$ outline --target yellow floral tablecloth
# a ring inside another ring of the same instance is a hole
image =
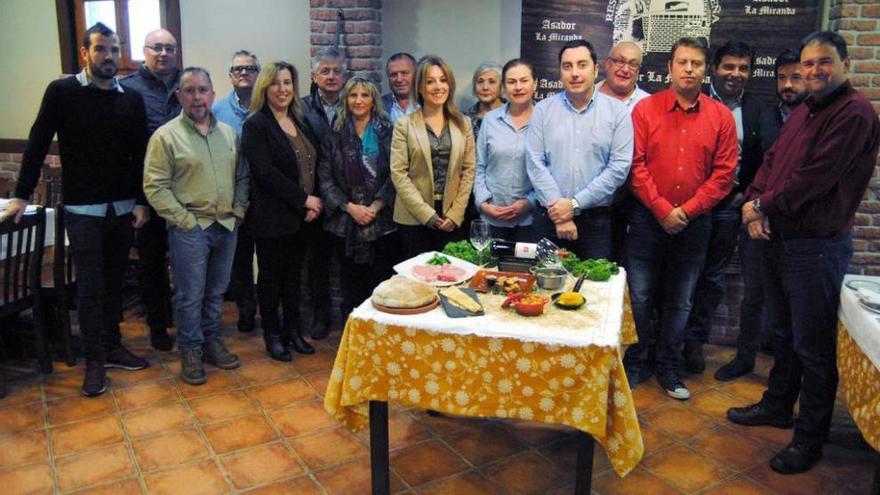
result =
[[[838,329],[837,356],[840,379],[840,385],[844,400],[856,424],[866,440],[875,450],[880,451],[880,371],[862,351],[856,342],[852,338],[845,325],[841,322]]]
[[[622,477],[633,469],[643,456],[644,448],[634,405],[622,363],[620,346],[572,346],[529,342],[512,338],[498,338],[427,331],[414,326],[395,325],[351,317],[346,324],[325,398],[325,410],[352,429],[359,429],[368,424],[369,400],[390,402],[464,416],[511,418],[567,425],[591,434],[604,448],[616,473]],[[625,299],[619,345],[637,341],[629,300]]]

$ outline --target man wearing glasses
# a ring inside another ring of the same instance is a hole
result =
[[[308,109],[321,116],[327,125],[317,130],[319,140],[333,124],[340,106],[339,95],[347,79],[345,63],[341,54],[333,48],[326,48],[317,52],[311,63],[311,73],[312,79],[311,94],[302,99]]]
[[[604,62],[605,79],[596,85],[598,91],[621,101],[626,104],[630,112],[639,101],[651,95],[637,86],[640,70],[643,59],[643,54],[639,45],[630,41],[624,41],[615,45]]]
[[[243,121],[248,117],[253,87],[260,69],[259,61],[256,55],[246,50],[239,50],[233,54],[229,72],[229,78],[234,90],[226,97],[215,102],[212,111],[216,119],[232,127],[240,139]],[[239,312],[238,329],[242,332],[250,332],[254,329],[257,306],[253,282],[254,276],[253,267],[254,243],[246,224],[241,224],[238,229],[236,249],[228,291],[235,301]]]
[[[120,79],[123,88],[135,90],[142,95],[146,109],[148,134],[152,135],[156,129],[181,114],[181,106],[176,95],[180,78],[177,55],[178,46],[175,37],[167,30],[159,29],[146,34],[143,50],[144,63],[137,72]],[[172,326],[171,307],[171,296],[166,255],[168,249],[166,224],[163,219],[151,210],[151,221],[136,233],[135,245],[138,249],[141,271],[139,283],[142,303],[146,312],[152,346],[156,349],[165,351],[173,349],[173,342],[165,329]]]

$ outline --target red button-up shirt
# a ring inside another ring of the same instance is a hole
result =
[[[676,207],[682,207],[688,218],[693,219],[709,211],[731,191],[738,157],[738,146],[735,121],[731,112],[726,106],[701,93],[694,107],[683,109],[677,102],[674,91],[670,88],[643,100],[633,110],[634,148],[631,188],[640,201],[661,221]]]
[[[771,236],[776,238],[795,237],[826,237],[848,232],[853,225],[855,215],[874,170],[880,145],[880,123],[872,104],[847,82],[821,101],[808,97],[805,102],[794,110],[776,142],[765,155],[763,164],[748,191],[750,199],[759,198],[762,211],[770,218]]]

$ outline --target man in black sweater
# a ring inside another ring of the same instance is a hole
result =
[[[137,92],[124,90],[116,80],[120,51],[119,38],[106,26],[98,22],[85,32],[80,52],[86,67],[78,75],[54,81],[48,86],[22,158],[22,164],[14,200],[4,214],[4,218],[13,215],[19,220],[38,182],[43,162],[53,138],[57,133],[62,165],[62,187],[66,226],[76,268],[79,321],[86,361],[85,377],[81,393],[87,396],[98,396],[107,390],[106,368],[137,370],[148,367],[147,360],[134,355],[122,346],[119,325],[121,310],[121,288],[123,272],[134,229],[140,228],[150,218],[141,185],[147,130],[143,99]]]

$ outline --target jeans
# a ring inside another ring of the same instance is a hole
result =
[[[750,238],[747,229],[744,225],[740,239],[739,248],[744,295],[740,305],[740,328],[736,343],[737,349],[737,356],[748,361],[754,361],[761,344],[768,336],[764,289],[763,276],[764,263],[763,254],[768,242]]]
[[[795,402],[799,400],[799,413],[795,423],[794,440],[814,445],[824,443],[829,433],[838,380],[836,364],[836,335],[841,284],[853,254],[851,234],[847,233],[833,238],[819,239],[773,239],[765,248],[764,283],[769,324],[774,336],[774,365],[769,374],[768,387],[761,401],[770,408],[787,415],[791,415]]]
[[[142,228],[137,230],[135,234],[135,244],[138,250],[141,270],[139,282],[140,286],[140,297],[146,313],[148,326],[152,329],[164,329],[171,326],[172,311],[170,286],[166,253],[168,252],[167,228],[165,220],[158,215],[155,210],[150,209],[150,219]]]
[[[133,240],[132,213],[116,216],[109,206],[106,217],[95,217],[65,212],[65,225],[73,254],[77,285],[77,306],[79,323],[86,361],[104,363],[106,353],[121,347],[120,323],[122,311],[122,281],[129,248]]]
[[[206,229],[198,225],[187,232],[173,226],[169,228],[168,233],[172,269],[175,277],[174,308],[174,320],[177,328],[178,346],[181,352],[200,348],[208,341],[220,338],[223,297],[228,285],[235,251],[236,233],[215,222]]]
[[[625,255],[631,304],[639,342],[628,348],[623,361],[629,373],[641,372],[647,361],[650,342],[656,338],[656,366],[658,374],[678,372],[680,350],[685,334],[685,327],[691,310],[694,290],[704,263],[711,230],[711,219],[706,215],[693,219],[683,231],[675,235],[667,234],[648,209],[639,203],[632,211]],[[652,321],[655,288],[662,303],[660,310],[660,333],[656,336]]]
[[[533,226],[536,239],[546,238],[556,243],[559,247],[568,249],[582,259],[593,258],[609,258],[611,254],[611,242],[612,234],[610,209],[605,207],[595,208],[582,211],[580,215],[574,217],[574,222],[577,228],[577,239],[573,241],[562,240],[557,237],[555,224],[551,221],[545,208],[537,207],[534,215]]]
[[[726,282],[726,269],[734,254],[742,227],[740,208],[723,203],[710,212],[711,230],[704,266],[696,286],[692,310],[687,323],[685,342],[690,345],[701,345],[707,342],[712,326],[712,317],[725,292]]]
[[[236,303],[240,315],[256,315],[257,307],[254,280],[254,273],[253,264],[255,248],[254,240],[248,229],[239,225],[237,237],[236,248],[228,291]]]

